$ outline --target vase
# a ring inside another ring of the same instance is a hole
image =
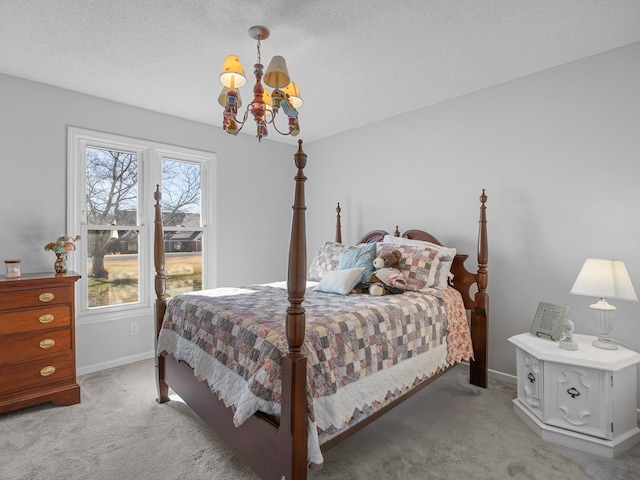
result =
[[[54,264],[54,268],[56,273],[66,273],[67,271],[67,251],[63,251],[65,252],[54,252],[56,256],[56,259]]]

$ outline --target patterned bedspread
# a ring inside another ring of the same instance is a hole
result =
[[[446,366],[472,357],[471,341],[462,299],[455,289],[434,291],[434,295],[414,292],[376,297],[365,295],[342,296],[323,293],[307,288],[303,305],[306,311],[307,325],[303,350],[307,358],[307,384],[310,461],[312,465],[321,465],[320,443],[387,402],[425,377]],[[241,288],[225,288],[180,295],[169,301],[158,343],[158,353],[171,354],[189,364],[200,379],[207,381],[218,397],[234,410],[234,423],[241,424],[258,410],[279,416],[281,385],[280,379],[281,359],[287,349],[284,320],[288,302],[285,282]]]

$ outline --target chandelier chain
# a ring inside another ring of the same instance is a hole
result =
[[[257,42],[257,63],[259,64],[263,63],[261,61],[261,52],[260,48],[261,46],[260,37],[258,37]]]

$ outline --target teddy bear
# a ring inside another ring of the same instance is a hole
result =
[[[369,294],[373,296],[381,296],[390,293],[402,293],[406,288],[406,282],[401,271],[398,268],[403,254],[398,250],[382,251],[374,260],[374,271],[365,282],[365,285],[369,285],[368,290]]]

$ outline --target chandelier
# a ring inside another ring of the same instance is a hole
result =
[[[267,125],[271,125],[279,134],[295,136],[299,134],[298,109],[303,102],[295,82],[291,82],[285,60],[282,56],[274,56],[264,74],[261,62],[261,40],[267,39],[269,35],[268,29],[262,26],[254,26],[249,29],[249,36],[257,41],[257,60],[254,66],[254,73],[256,82],[253,88],[253,98],[240,119],[238,115],[238,111],[242,105],[239,90],[247,81],[239,58],[234,55],[227,56],[223,65],[220,81],[224,88],[217,100],[224,107],[223,120],[223,128],[227,133],[235,135],[242,129],[250,112],[257,125],[257,136],[259,141],[268,135]],[[280,110],[288,117],[288,131],[280,131],[276,125],[275,120]],[[262,86],[263,79],[265,84],[274,90],[270,92]]]

